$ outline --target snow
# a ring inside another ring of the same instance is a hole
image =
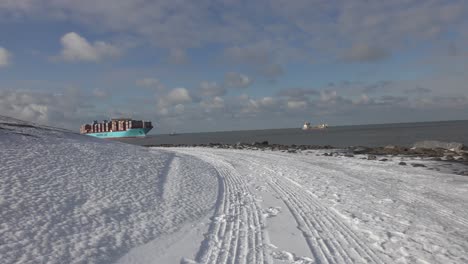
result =
[[[264,151],[200,148],[144,148],[83,136],[63,130],[35,125],[0,116],[0,258],[2,263],[305,263],[468,263],[468,177],[440,171],[396,165],[400,160],[383,162],[354,158],[317,156],[318,152],[310,151],[299,154]],[[417,160],[435,167],[440,163]]]
[[[63,131],[39,127],[18,127],[16,122],[1,120],[0,131],[0,258],[2,263],[109,263],[115,261],[131,249],[178,230],[185,224],[201,218],[212,208],[217,196],[217,180],[216,171],[203,162],[167,151],[149,151],[144,148],[96,139]]]

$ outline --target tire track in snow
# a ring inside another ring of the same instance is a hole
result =
[[[186,153],[197,157],[209,163],[217,170],[219,178],[219,192],[217,206],[208,231],[196,257],[196,262],[201,263],[273,263],[268,248],[269,244],[268,237],[264,228],[265,225],[264,220],[261,216],[261,209],[257,204],[244,179],[235,169],[232,165],[219,159],[219,157],[210,155],[203,152],[191,151]]]
[[[391,193],[395,193],[398,195],[392,195],[393,199],[398,199],[402,201],[410,204],[417,203],[421,206],[426,207],[432,214],[436,214],[441,218],[445,220],[450,220],[456,224],[464,226],[465,228],[468,227],[468,221],[465,217],[458,215],[454,214],[454,211],[450,209],[436,201],[429,199],[415,193],[407,187],[403,185],[399,185],[397,190],[394,190],[394,187],[392,183],[385,182],[385,181],[372,178],[366,178],[366,187],[371,188],[375,190],[379,190],[383,187],[387,187],[387,192]],[[347,178],[352,179],[356,182],[362,181],[354,176],[354,174],[340,173],[345,175]],[[311,165],[316,165],[301,157],[297,157],[294,161],[299,161]],[[335,171],[338,173],[343,171],[336,168],[326,168]],[[429,193],[436,190],[428,189]]]
[[[396,193],[392,195],[393,199],[398,199],[405,203],[412,204],[416,202],[421,206],[426,207],[431,214],[435,214],[442,219],[451,221],[455,224],[464,226],[464,228],[468,227],[468,220],[462,215],[455,214],[454,211],[436,201],[429,199],[417,194],[406,186],[400,184],[396,190],[394,188],[394,184],[386,182],[382,180],[367,177],[364,181],[353,173],[349,172],[345,173],[342,168],[338,168],[328,163],[326,167],[322,165],[320,169],[326,169],[340,175],[341,179],[361,185],[365,185],[367,189],[372,189],[377,192],[381,192],[383,187],[386,188],[386,193]],[[310,170],[310,166],[317,166],[317,164],[312,162],[305,157],[298,156],[290,157],[277,153],[269,153],[282,160],[287,159],[294,161],[297,167],[301,163],[305,165],[300,167],[305,169]],[[258,154],[249,153],[250,154],[257,158],[264,158]],[[428,189],[429,193],[436,190]]]
[[[296,222],[312,254],[315,263],[384,263],[384,261],[353,232],[347,225],[339,221],[336,215],[318,202],[316,197],[312,194],[308,192],[300,185],[274,170],[269,168],[264,165],[245,158],[245,156],[240,157],[236,155],[236,159],[243,161],[243,164],[252,164],[256,167],[263,179],[266,179],[270,187],[276,192],[286,205]],[[213,159],[219,160],[223,158],[228,159],[222,155],[214,155]],[[236,179],[242,179],[237,176]]]
[[[463,262],[463,254],[464,243],[461,234],[449,233],[445,236],[442,229],[453,223],[458,225],[453,229],[456,233],[459,225],[466,220],[460,215],[454,217],[462,219],[461,223],[450,216],[456,206],[444,206],[445,202],[437,200],[427,193],[435,187],[424,189],[406,185],[416,181],[405,181],[405,176],[393,175],[398,171],[386,173],[385,168],[377,165],[371,167],[376,175],[374,179],[365,174],[361,175],[361,167],[354,168],[345,164],[331,164],[327,160],[318,158],[316,162],[299,155],[278,154],[246,151],[203,149],[188,149],[186,153],[197,156],[205,156],[227,180],[221,181],[228,186],[227,178],[244,184],[252,179],[257,183],[264,182],[276,197],[282,200],[288,209],[285,213],[297,226],[304,238],[298,242],[306,246],[301,254],[307,254],[307,245],[314,259],[308,258],[297,258],[293,252],[286,257],[280,253],[290,253],[285,251],[277,252],[273,245],[268,251],[281,262],[288,261],[302,263],[394,263],[398,261],[409,262],[423,261],[436,262]],[[204,263],[263,263],[256,257],[261,256],[251,249],[258,248],[257,241],[265,241],[266,232],[262,232],[263,240],[250,236],[248,240],[242,239],[249,231],[243,223],[251,221],[249,207],[244,207],[237,211],[232,211],[241,214],[239,225],[233,224],[229,227],[239,230],[238,234],[227,231],[219,241],[226,239],[230,242],[222,244],[229,249],[222,258],[215,254],[224,250],[211,247],[215,252],[211,262],[200,261]],[[371,199],[363,206],[371,206],[370,211],[366,208],[352,207],[342,215],[340,208],[360,201],[354,201],[355,196],[346,192],[343,201],[330,199],[333,193],[327,195],[327,186],[341,180],[337,188],[330,188],[331,192],[349,191],[349,188],[358,190],[363,199]],[[420,204],[424,208],[421,215],[421,210],[393,222],[392,213],[409,212]],[[390,197],[394,200],[388,209],[386,204],[380,202]],[[239,257],[245,254],[244,246],[246,242],[250,250],[245,258]],[[406,220],[417,220],[423,227],[415,226]],[[444,250],[444,245],[450,245],[450,257]],[[442,225],[433,227],[433,223],[441,221]],[[313,186],[314,181],[325,186]],[[336,211],[334,206],[338,203],[341,207]],[[373,206],[380,211],[374,215]],[[448,221],[443,223],[443,214]],[[227,238],[227,234],[232,234],[232,238]],[[232,201],[240,198],[228,198]],[[223,213],[227,209],[219,209]],[[228,197],[224,192],[222,197]],[[266,221],[260,218],[260,222]]]
[[[384,263],[384,261],[370,248],[359,240],[361,239],[348,227],[343,223],[338,220],[336,215],[318,202],[316,198],[310,193],[303,189],[301,185],[271,169],[263,165],[244,159],[244,161],[249,162],[264,170],[265,176],[269,177],[269,185],[277,192],[292,214],[309,247],[316,263]]]

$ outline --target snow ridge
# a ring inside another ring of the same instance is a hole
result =
[[[217,179],[214,169],[200,160],[171,152],[155,150],[96,139],[50,128],[46,129],[27,123],[19,125],[7,119],[2,119],[0,133],[0,258],[2,263],[109,263],[115,261],[133,248],[142,245],[163,235],[175,232],[185,223],[195,221],[210,212],[217,194]]]

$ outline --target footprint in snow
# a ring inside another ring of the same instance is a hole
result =
[[[281,212],[281,207],[269,207],[269,208],[265,210],[265,216],[268,217],[273,217],[277,215]]]

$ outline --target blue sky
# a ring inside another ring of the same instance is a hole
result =
[[[75,129],[82,123],[97,119],[122,116],[149,119],[157,124],[155,133],[208,131],[297,127],[305,121],[329,123],[335,125],[465,119],[468,113],[468,50],[468,2],[461,0],[399,0],[389,1],[339,0],[269,0],[247,1],[231,0],[213,1],[85,0],[81,1],[17,0],[0,2],[0,114],[41,123]]]

